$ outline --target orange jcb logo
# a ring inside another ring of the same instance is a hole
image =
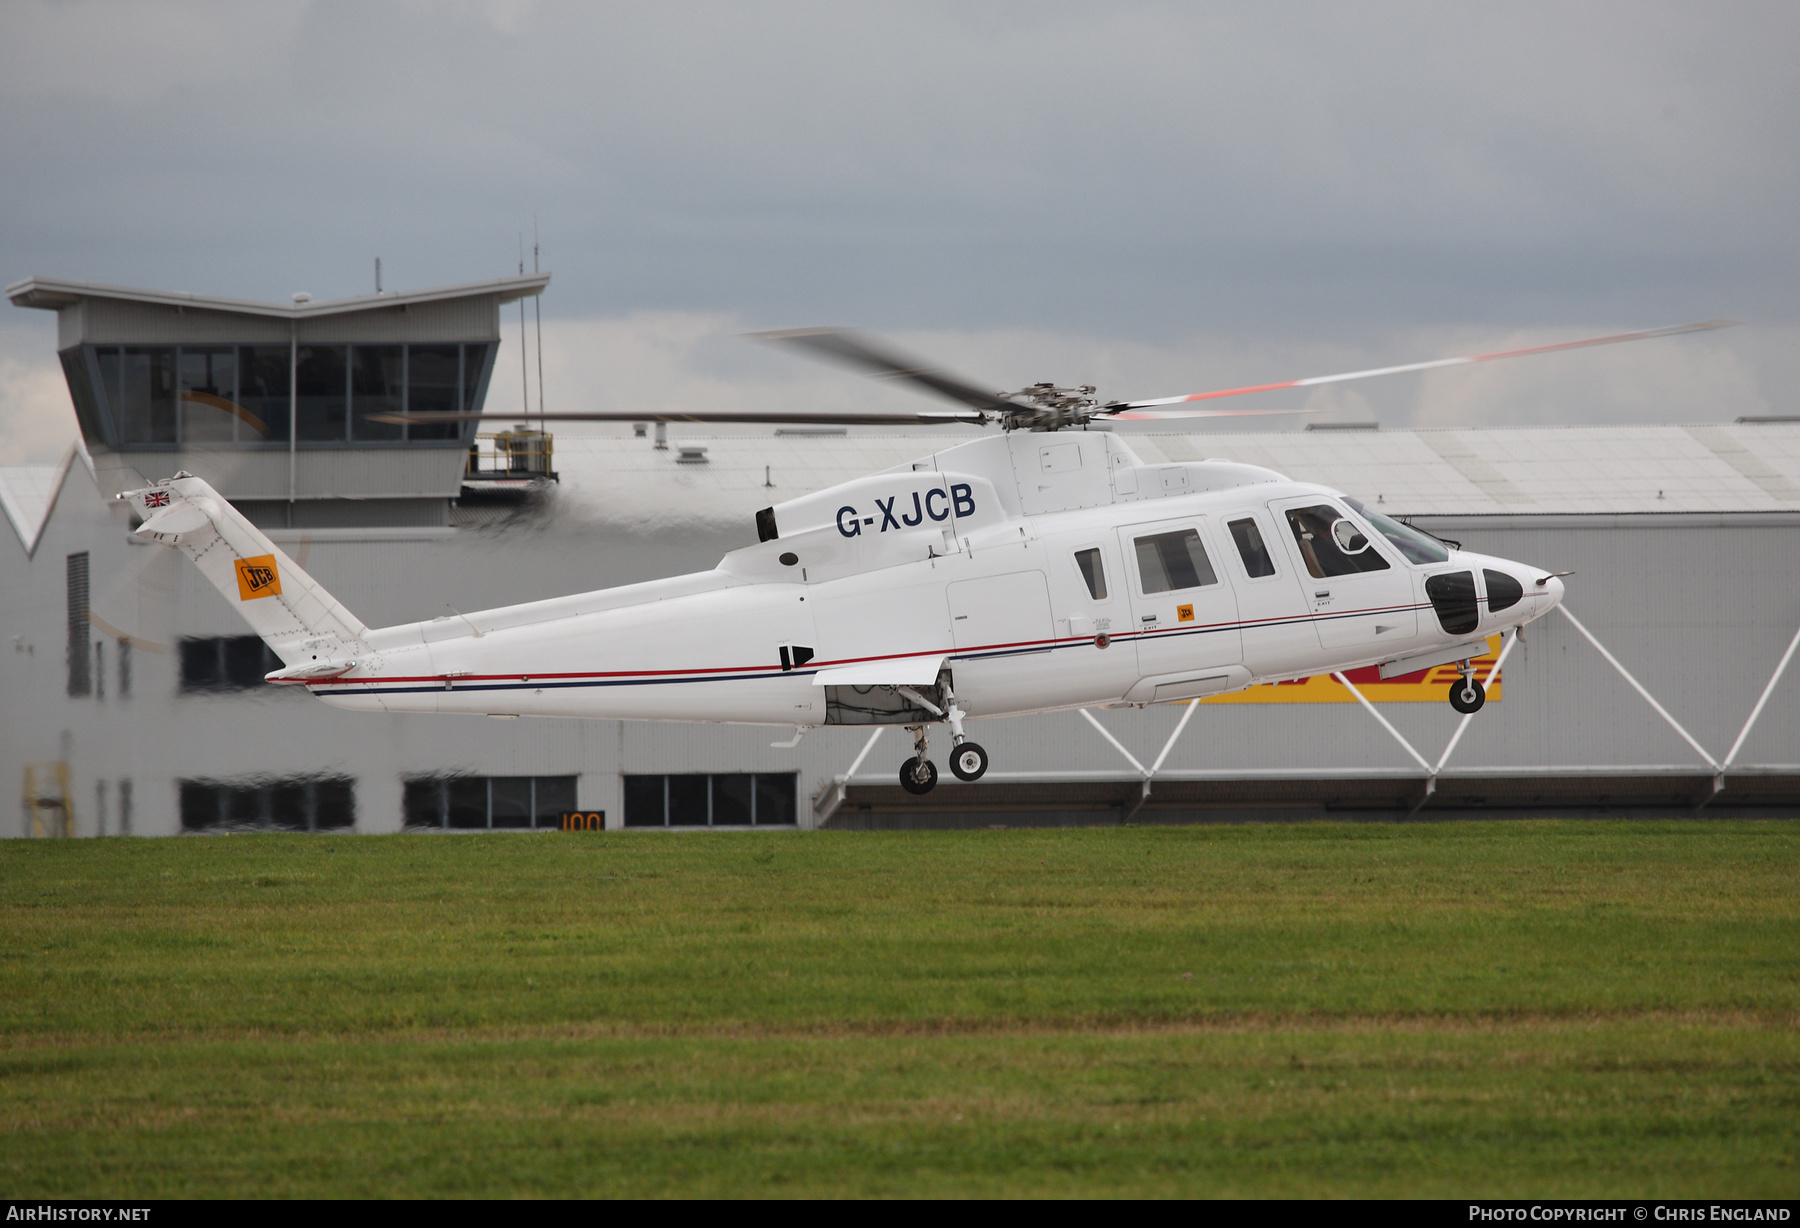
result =
[[[241,600],[249,600],[281,594],[280,578],[274,555],[265,555],[237,560],[236,571]]]

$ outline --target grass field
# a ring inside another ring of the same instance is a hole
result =
[[[1800,1174],[1800,824],[1518,822],[1043,831],[204,838],[0,843],[0,1182],[12,1197],[258,1195],[1310,1195],[1796,1197]]]

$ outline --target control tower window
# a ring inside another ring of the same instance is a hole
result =
[[[482,389],[482,377],[489,348],[487,344],[465,344],[464,349],[462,394],[463,398],[463,412],[476,412],[480,407],[479,402]]]
[[[302,345],[294,351],[299,361],[290,374],[290,345],[80,346],[60,353],[84,438],[93,446],[122,449],[286,445],[297,424],[297,441],[311,445],[392,444],[406,442],[459,442],[470,428],[459,421],[404,426],[370,420],[377,414],[400,412],[442,413],[479,411],[491,346],[483,342],[411,345]],[[289,413],[296,394],[298,414]]]
[[[179,351],[178,367],[180,388],[181,439],[186,444],[235,441],[242,411],[237,402],[236,351],[232,348],[184,348]],[[254,429],[246,429],[247,437],[258,437]]]
[[[460,407],[458,396],[460,373],[459,347],[452,345],[416,345],[409,347],[407,377],[408,413],[455,413]],[[410,423],[406,428],[408,438],[414,440],[447,440],[460,438],[460,423]]]
[[[348,394],[346,346],[333,346],[301,346],[298,350],[296,369],[297,402],[295,418],[298,441],[347,441]]]
[[[120,405],[122,434],[125,444],[174,444],[177,440],[177,427],[174,349],[167,347],[126,347],[123,353]]]
[[[261,427],[239,428],[238,440],[250,442],[286,443],[288,438],[289,348],[284,346],[243,346],[238,349],[238,403]]]
[[[370,415],[396,413],[402,411],[405,391],[401,345],[365,346],[353,346],[351,367],[353,438],[357,440],[397,440],[403,437],[404,427],[400,424],[370,421]]]

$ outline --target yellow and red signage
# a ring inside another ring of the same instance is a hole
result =
[[[1450,684],[1461,676],[1454,662],[1382,681],[1377,666],[1347,671],[1345,676],[1370,702],[1446,702]],[[1355,697],[1331,675],[1318,675],[1290,682],[1254,686],[1246,690],[1202,699],[1205,704],[1332,703],[1356,703]],[[1487,680],[1500,648],[1500,636],[1491,636],[1486,653],[1473,662],[1477,678],[1485,684],[1488,703],[1502,700],[1502,676]]]

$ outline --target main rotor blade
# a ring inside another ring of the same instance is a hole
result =
[[[798,346],[819,356],[881,376],[918,385],[938,395],[988,413],[1006,414],[1019,411],[1023,406],[1000,395],[984,390],[961,378],[934,369],[916,359],[889,348],[857,330],[837,328],[804,328],[748,333],[749,338]]]
[[[1613,344],[1729,327],[1741,322],[1732,320],[1713,320],[1497,352],[1457,357],[1259,385],[1225,389],[1180,396],[1137,401],[1123,404],[1120,409],[1135,409],[1228,397],[1260,392],[1304,387],[1481,362]]]
[[[1153,409],[1136,411],[1125,409],[1107,414],[1111,420],[1155,420],[1179,418],[1313,414],[1326,411],[1300,408],[1294,409],[1234,409],[1200,408],[1196,409]]]
[[[435,424],[471,421],[488,423],[585,422],[743,423],[777,425],[894,425],[905,426],[959,424],[982,425],[988,419],[979,412],[946,410],[909,413],[849,412],[800,413],[791,414],[724,411],[667,412],[651,411],[535,412],[510,414],[463,412],[380,413],[368,415],[368,420],[391,424]]]

